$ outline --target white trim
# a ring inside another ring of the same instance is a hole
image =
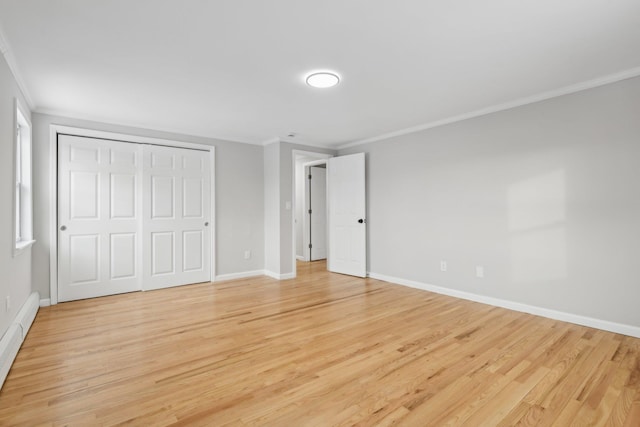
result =
[[[340,150],[364,144],[378,141],[413,133],[449,124],[498,112],[570,94],[590,89],[628,79],[640,76],[640,67],[636,67],[631,69],[568,86],[503,103],[435,121],[359,140],[336,147]]]
[[[51,305],[51,300],[48,298],[43,298],[45,299],[40,299],[39,304],[40,307],[47,307]]]
[[[214,282],[225,281],[239,279],[253,277],[266,275],[265,274],[264,270],[255,270],[253,271],[249,271],[233,273],[225,274],[220,275],[216,276]]]
[[[0,54],[4,55],[8,50],[8,46],[5,38],[1,29],[0,27]]]
[[[296,145],[307,147],[320,149],[327,150],[336,150],[336,148],[326,143],[316,143],[305,141],[300,141],[289,139],[281,139],[280,142]]]
[[[215,281],[216,273],[217,244],[216,239],[216,187],[215,182],[216,172],[216,150],[214,145],[209,151],[210,155],[210,163],[209,167],[210,171],[210,217],[209,221],[210,225],[210,282]]]
[[[14,257],[18,256],[32,246],[36,241],[34,240],[30,240],[26,241],[21,241],[15,244],[15,246],[13,254]]]
[[[369,272],[368,277],[379,280],[440,294],[513,310],[571,323],[635,337],[640,339],[640,327],[603,320],[589,317],[545,308],[492,297],[485,296],[410,280]]]
[[[308,249],[311,243],[310,226],[308,213],[309,206],[307,203],[311,182],[306,178],[311,174],[310,167],[324,164],[328,168],[328,164],[329,158],[326,158],[303,163],[304,176],[303,176],[305,184],[303,188],[304,201],[302,223],[303,237],[303,241],[302,243],[303,249]],[[328,189],[328,172],[325,177],[325,228],[326,232],[325,241],[327,260],[328,262],[329,251],[328,220],[329,216]],[[311,254],[309,250],[304,250],[304,261],[311,262]],[[297,272],[297,265],[295,269]]]
[[[0,52],[4,57],[15,80],[30,110],[33,110],[34,102],[28,90],[14,56],[13,55],[12,50],[1,28],[0,29]]]
[[[124,142],[146,144],[151,144],[175,147],[196,149],[210,152],[210,186],[211,196],[210,200],[211,206],[210,218],[211,230],[211,243],[210,254],[211,260],[210,281],[215,281],[216,261],[216,250],[215,179],[215,146],[213,145],[186,142],[125,134],[52,124],[50,128],[50,240],[50,304],[55,306],[58,302],[58,270],[57,217],[57,135],[61,133],[84,137],[90,137],[106,139],[112,139]]]
[[[214,145],[187,142],[158,138],[133,135],[76,127],[52,124],[51,127],[55,127],[56,135],[60,133],[83,137],[90,137],[104,139],[110,139],[125,142],[144,144],[151,144],[183,148],[188,148],[209,151]]]
[[[49,279],[50,285],[50,305],[56,305],[58,302],[58,266],[57,247],[58,249],[57,239],[58,235],[57,230],[57,148],[57,127],[54,125],[50,125],[50,142],[49,146],[50,166],[49,191],[50,208],[49,217],[50,244],[49,246],[50,254],[49,267],[50,275]]]
[[[234,273],[220,275],[215,277],[215,282],[225,281],[246,278],[260,276],[267,276],[279,280],[286,280],[296,278],[295,273],[287,273],[281,274],[277,273],[267,270],[253,270],[255,271],[250,271]]]
[[[266,146],[271,144],[278,143],[282,142],[283,143],[293,144],[308,147],[323,149],[335,150],[336,149],[327,144],[307,142],[305,141],[298,141],[291,138],[285,138],[273,137],[275,138],[270,138],[261,142],[258,145]]]
[[[15,241],[15,234],[18,219],[16,213],[16,208],[15,204],[16,198],[16,185],[13,186],[12,197],[13,241],[13,256],[16,257],[32,246],[36,242],[33,238],[33,126],[29,115],[18,98],[14,98],[13,119],[13,133],[14,137],[13,142],[13,171],[12,175],[13,179],[16,184],[17,168],[20,167],[21,175],[21,185],[27,189],[26,193],[26,197],[22,197],[20,203],[20,209],[21,241]],[[17,154],[15,150],[19,147],[22,153],[20,157],[21,165],[17,165]],[[19,134],[16,130],[18,126],[24,127]],[[25,137],[27,140],[25,145]]]
[[[292,279],[296,277],[296,273],[295,272],[287,273],[280,274],[266,270],[264,270],[264,275],[279,280],[285,280]]]
[[[324,164],[326,165],[328,162],[329,157],[321,159],[318,159],[320,160],[311,161],[303,163],[303,166],[306,167],[316,166]],[[329,156],[332,157],[334,156]]]
[[[260,143],[259,145],[266,146],[274,143],[278,143],[281,142],[280,138],[276,137],[274,138],[270,138]]]
[[[253,145],[262,145],[262,143],[257,141],[253,141],[231,137],[226,137],[210,135],[186,133],[189,132],[185,129],[171,128],[162,128],[156,127],[150,128],[148,124],[136,122],[124,122],[114,121],[102,116],[95,116],[79,113],[71,113],[53,109],[39,108],[32,109],[33,113],[54,116],[57,118],[65,118],[75,120],[81,120],[99,123],[132,128],[137,130],[177,134],[176,136],[182,135],[191,137],[211,139],[221,141]]]
[[[296,260],[301,261],[306,261],[305,257],[303,256],[296,255]]]

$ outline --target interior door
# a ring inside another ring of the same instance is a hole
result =
[[[140,236],[138,223],[140,218],[139,183],[140,150],[138,145],[106,140],[65,135],[58,136],[58,230],[59,258],[58,297],[60,302],[134,291],[141,288],[140,254],[138,248]]]
[[[147,290],[208,281],[210,280],[211,253],[210,232],[210,167],[209,152],[187,149],[149,145],[144,147],[143,166],[143,252],[144,260],[143,289]]]
[[[364,152],[350,155],[330,158],[327,166],[329,202],[329,250],[327,267],[329,271],[361,277],[366,277],[366,228],[365,159]]]
[[[326,224],[327,220],[326,213],[326,167],[312,166],[309,169],[309,196],[310,202],[309,206],[310,226],[310,257],[311,261],[321,260],[327,258],[327,247]]]

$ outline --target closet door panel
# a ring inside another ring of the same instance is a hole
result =
[[[187,284],[210,281],[210,263],[211,244],[209,223],[210,219],[210,175],[209,152],[194,150],[155,146],[145,146],[143,154],[143,201],[144,211],[143,230],[144,276],[143,289],[156,289]]]
[[[140,257],[138,246],[141,232],[138,183],[141,177],[141,171],[139,167],[140,145],[94,138],[65,135],[58,135],[58,301],[67,301],[141,290]]]

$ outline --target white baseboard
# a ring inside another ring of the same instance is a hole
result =
[[[282,274],[273,272],[266,270],[265,269],[264,274],[265,275],[278,280],[285,280],[292,279],[296,277],[296,274],[292,272],[288,273],[284,273]]]
[[[251,277],[266,275],[267,276],[279,280],[285,280],[295,278],[296,276],[294,272],[281,274],[273,272],[266,270],[256,270],[252,271],[242,272],[221,275],[215,276],[215,282],[226,280],[230,280]]]
[[[31,326],[39,308],[39,293],[33,292],[27,299],[19,311],[14,320],[0,340],[0,389],[4,382],[23,342]]]
[[[305,257],[303,256],[298,256],[297,254],[296,259],[300,261],[305,261]]]
[[[457,290],[389,276],[372,272],[368,272],[368,276],[375,279],[410,287],[458,298],[505,308],[519,312],[523,312],[553,319],[590,327],[612,332],[640,338],[640,327],[636,326],[618,323],[540,307],[492,297],[485,296]]]
[[[41,306],[39,307],[47,307],[51,305],[51,300],[48,298],[44,298],[46,299],[40,299],[39,305]]]
[[[251,277],[260,276],[265,274],[264,270],[255,270],[253,271],[249,271],[233,273],[226,274],[220,275],[215,276],[215,282],[221,281],[238,279]]]

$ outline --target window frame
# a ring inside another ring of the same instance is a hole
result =
[[[14,181],[13,192],[13,202],[14,206],[12,226],[13,244],[13,253],[15,257],[30,247],[36,242],[33,238],[32,163],[32,127],[29,116],[18,99],[14,97],[13,150],[13,177]]]

